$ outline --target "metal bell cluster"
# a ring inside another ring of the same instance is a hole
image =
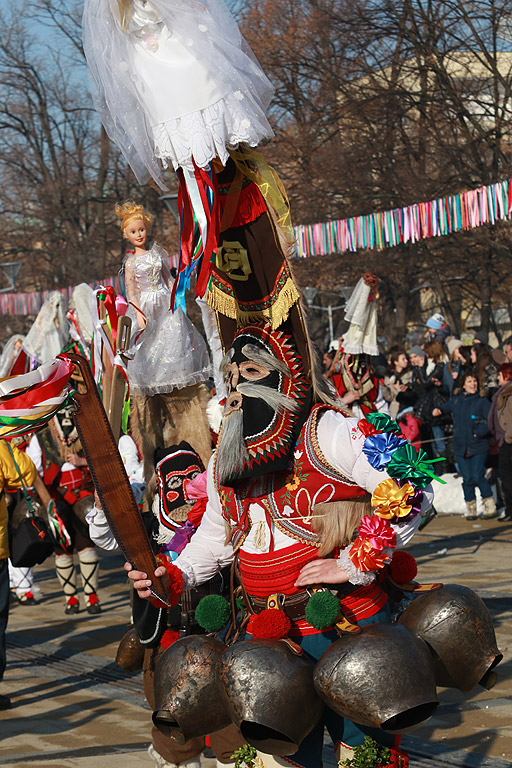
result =
[[[343,635],[330,646],[316,663],[287,640],[244,640],[228,647],[212,637],[190,636],[179,640],[165,651],[155,669],[155,710],[152,720],[161,731],[183,743],[194,736],[204,736],[234,723],[249,744],[268,754],[292,755],[321,718],[325,704],[340,715],[364,726],[377,727],[392,733],[404,732],[427,720],[437,708],[436,686],[454,686],[467,693],[477,683],[491,688],[495,678],[494,668],[502,658],[497,648],[491,618],[481,599],[469,588],[447,584],[437,591],[424,593],[405,608],[396,624],[374,624],[363,627],[360,633]]]
[[[348,634],[341,637],[328,648],[316,664],[314,678],[315,687],[322,700],[338,714],[361,725],[381,728],[386,731],[400,733],[420,724],[430,717],[438,706],[433,660],[426,643],[405,627],[382,623],[365,626],[359,634]]]
[[[434,660],[436,685],[456,688],[467,694],[477,683],[488,689],[492,688],[496,681],[494,669],[503,657],[498,649],[491,617],[482,599],[468,587],[448,584],[436,591],[425,593],[412,602],[404,611],[398,620],[400,625],[408,628],[428,644]]]
[[[235,723],[248,743],[267,753],[288,755],[296,752],[303,740],[320,719],[324,706],[314,691],[313,679],[314,663],[305,656],[295,654],[284,640],[244,640],[228,648],[216,639],[203,636],[188,636],[171,645],[160,658],[155,668],[155,709],[152,722],[165,734],[172,737],[182,744],[190,738],[207,735]]]

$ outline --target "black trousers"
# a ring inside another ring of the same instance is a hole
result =
[[[2,680],[6,665],[6,631],[8,618],[9,602],[9,584],[8,559],[0,559],[0,681]]]
[[[501,484],[505,504],[506,514],[508,515],[512,514],[512,444],[504,442],[499,449],[498,462],[498,473]]]

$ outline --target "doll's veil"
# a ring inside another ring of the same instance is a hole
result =
[[[65,301],[63,295],[57,291],[50,294],[43,304],[36,319],[25,338],[23,345],[28,354],[36,358],[39,364],[43,363],[56,357],[67,343],[69,338],[65,307]]]
[[[148,123],[137,85],[139,74],[135,65],[134,38],[122,28],[117,0],[85,0],[82,29],[84,50],[88,63],[91,91],[95,107],[110,138],[120,149],[140,183],[145,183],[151,175],[162,189],[166,189],[163,179],[162,165],[155,155],[151,127]],[[204,0],[200,3],[187,0],[151,0],[150,5],[155,17],[154,28],[165,24],[175,38],[183,44],[214,79],[221,93],[237,93],[237,98],[245,99],[253,105],[253,111],[258,111],[266,124],[265,113],[273,94],[273,87],[261,69],[223,0]],[[269,136],[273,133],[268,125]]]
[[[23,343],[24,339],[24,336],[20,334],[15,334],[8,339],[5,344],[0,355],[0,378],[8,376],[13,365],[17,357],[16,343],[19,342]]]

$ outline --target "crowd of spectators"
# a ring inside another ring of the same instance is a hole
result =
[[[461,476],[467,519],[476,519],[476,488],[480,491],[483,504],[483,517],[495,517],[501,508],[498,520],[504,522],[512,521],[512,337],[506,340],[502,350],[490,347],[484,334],[478,332],[469,346],[453,336],[442,314],[434,314],[427,322],[427,331],[424,343],[414,345],[407,351],[396,346],[388,351],[386,372],[381,381],[383,395],[389,406],[390,415],[397,420],[403,433],[417,448],[421,447],[432,458],[443,459],[436,464],[438,474],[449,472]]]

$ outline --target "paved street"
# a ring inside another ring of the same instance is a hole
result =
[[[49,561],[36,571],[45,599],[37,606],[12,605],[8,633],[8,667],[1,690],[13,698],[13,709],[0,714],[0,765],[27,768],[37,765],[52,768],[151,768],[153,764],[146,752],[149,743],[150,713],[143,696],[141,674],[127,675],[113,663],[118,642],[129,627],[128,591],[119,556],[109,556],[102,559],[101,592],[103,614],[90,617],[86,612],[70,617],[64,615],[64,601]],[[475,689],[468,697],[452,690],[440,690],[441,704],[432,720],[405,738],[413,753],[412,768],[424,766],[456,766],[504,768],[512,763],[512,603],[511,599],[512,525],[488,521],[469,522],[458,516],[442,515],[417,536],[409,550],[418,559],[420,580],[464,584],[480,592],[493,616],[500,648],[504,655],[495,688],[489,692]],[[204,759],[204,768],[215,765],[213,760]]]

